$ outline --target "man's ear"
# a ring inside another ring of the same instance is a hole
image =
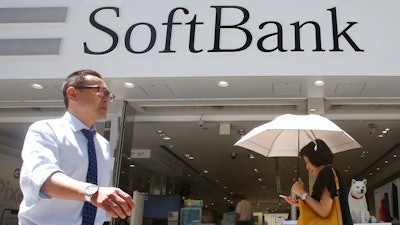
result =
[[[67,88],[66,91],[66,95],[69,100],[76,101],[77,99],[77,91],[73,86],[72,88],[71,86]]]

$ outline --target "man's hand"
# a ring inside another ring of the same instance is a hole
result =
[[[116,218],[120,218],[124,219],[131,215],[132,210],[136,207],[135,203],[130,195],[118,188],[112,187],[100,187],[97,193],[93,196],[91,201],[93,205],[94,205],[105,210],[111,217]]]

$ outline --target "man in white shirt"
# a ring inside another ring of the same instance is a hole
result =
[[[39,121],[32,124],[26,135],[22,153],[23,164],[21,170],[20,186],[24,197],[21,203],[18,216],[20,225],[93,225],[91,224],[102,225],[108,216],[124,218],[129,217],[135,205],[130,195],[118,188],[109,187],[112,168],[112,157],[108,141],[95,131],[95,122],[106,117],[109,103],[113,102],[115,95],[109,91],[100,74],[91,70],[82,70],[73,73],[66,78],[62,88],[65,103],[67,110],[62,118]],[[87,179],[89,161],[93,154],[96,166],[95,172],[96,176],[96,183],[89,183]],[[83,222],[83,211],[85,200],[94,210],[91,222]],[[90,147],[84,134],[84,130],[94,133],[93,142],[94,148]],[[91,148],[94,152],[88,153]]]
[[[243,194],[238,194],[238,198],[239,202],[237,203],[235,211],[236,215],[236,225],[251,225],[253,224],[252,220],[253,212],[253,208],[251,203],[247,200],[245,195]]]

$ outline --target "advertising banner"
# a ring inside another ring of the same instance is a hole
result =
[[[0,224],[17,224],[17,214],[20,202],[22,201],[22,193],[19,187],[19,180],[21,164],[22,163],[21,159],[16,158],[9,155],[4,154],[0,153],[0,164],[2,168],[0,171]]]
[[[399,207],[400,201],[399,197],[400,177],[374,190],[375,207],[376,217],[379,221],[396,223],[400,222],[399,217],[400,211]]]

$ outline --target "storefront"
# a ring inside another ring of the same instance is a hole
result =
[[[352,128],[362,119],[369,133],[377,123],[376,131],[400,119],[398,111],[399,95],[396,86],[400,78],[399,49],[400,32],[397,28],[399,3],[394,0],[379,1],[363,0],[324,2],[314,0],[302,1],[225,1],[221,0],[157,1],[98,1],[94,2],[44,1],[1,1],[0,6],[0,87],[1,124],[20,124],[23,131],[27,124],[39,119],[60,116],[64,110],[59,86],[66,75],[78,69],[91,68],[103,74],[111,89],[116,93],[117,101],[110,110],[107,120],[100,122],[99,129],[110,139],[116,160],[113,183],[132,191],[137,190],[154,194],[182,194],[182,182],[177,177],[191,174],[173,166],[182,164],[215,194],[207,194],[209,199],[194,193],[192,197],[204,199],[204,203],[213,211],[212,200],[239,190],[227,187],[210,174],[205,177],[203,168],[175,152],[174,147],[192,149],[199,158],[200,152],[194,144],[176,145],[172,142],[156,143],[152,146],[141,142],[143,136],[153,136],[157,130],[148,128],[152,122],[169,128],[164,135],[176,137],[179,130],[194,134],[192,138],[202,139],[203,131],[216,129],[220,136],[202,140],[216,149],[224,149],[224,156],[236,151],[239,160],[247,152],[230,148],[239,135],[225,141],[228,145],[221,146],[215,139],[224,139],[224,127],[234,132],[246,124],[247,128],[272,119],[277,115],[285,113],[307,114],[311,108],[319,107],[318,113],[343,123],[353,120]],[[132,178],[133,162],[146,167],[139,174],[148,172],[147,164],[159,164],[157,171],[168,171],[168,175],[158,174],[146,174],[150,181],[140,176]],[[397,142],[375,142],[367,148],[373,157],[367,164],[372,165],[384,154],[375,149],[382,148],[388,152]],[[9,137],[5,128],[0,130],[0,136],[6,137],[3,146],[19,149],[23,135]],[[378,187],[384,182],[392,180],[399,175],[397,163],[386,176],[368,178]],[[268,200],[253,200],[260,203],[260,212],[271,205],[278,206],[281,202],[272,193]],[[310,84],[316,79],[336,83],[321,89]],[[360,178],[369,172],[364,166],[349,176]],[[230,88],[219,89],[215,83],[221,80],[230,81]],[[153,157],[172,157],[176,160],[175,165],[168,160],[149,161]],[[46,87],[38,91],[27,86],[33,83],[40,83]],[[261,186],[275,189],[281,188],[274,183]],[[279,164],[282,168],[291,163],[283,159]],[[186,131],[183,123],[196,125]],[[134,84],[135,88],[126,88],[127,82]],[[10,138],[18,142],[9,147]],[[202,161],[213,161],[205,156]],[[283,192],[288,192],[287,187],[282,187]],[[227,205],[218,205],[219,210]],[[193,187],[192,192],[200,192]]]

